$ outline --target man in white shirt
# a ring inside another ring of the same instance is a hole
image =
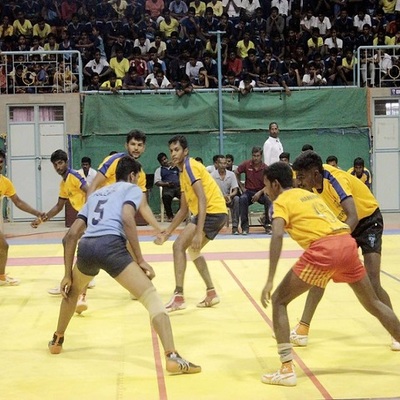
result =
[[[82,177],[84,177],[88,185],[90,186],[94,179],[97,173],[96,169],[91,168],[91,158],[84,156],[81,160],[81,167],[82,168],[77,171]]]
[[[283,147],[278,137],[279,133],[279,128],[277,122],[271,122],[269,125],[269,138],[265,142],[263,148],[264,163],[268,166],[275,162],[278,162],[280,154],[283,152]]]
[[[211,175],[218,185],[224,197],[227,206],[231,210],[232,224],[232,234],[237,235],[239,234],[238,230],[239,218],[239,196],[237,196],[239,188],[235,173],[226,169],[227,165],[225,155],[218,155],[215,162],[216,168],[211,174]]]

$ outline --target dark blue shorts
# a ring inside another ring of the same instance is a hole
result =
[[[204,229],[205,235],[209,240],[213,240],[226,223],[227,215],[228,214],[219,213],[217,214],[206,214],[206,217],[204,225]],[[198,220],[197,216],[192,216],[190,222],[195,223],[193,224],[197,225],[197,220]]]
[[[106,236],[87,238],[82,238],[78,244],[77,259],[77,267],[81,273],[91,276],[97,275],[101,269],[107,272],[113,278],[117,277],[133,260],[132,255],[128,252],[126,239],[120,236],[112,235],[106,235]]]

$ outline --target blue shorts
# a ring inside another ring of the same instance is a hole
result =
[[[127,244],[126,239],[120,236],[112,235],[105,235],[107,236],[82,238],[79,243],[77,254],[77,267],[80,272],[86,275],[93,276],[97,275],[101,269],[107,272],[113,278],[117,277],[129,264],[133,262],[133,258],[127,249]]]
[[[226,223],[227,214],[221,213],[216,214],[206,214],[206,217],[204,225],[204,229],[205,235],[209,240],[213,240]],[[197,225],[198,216],[191,216],[190,222]]]

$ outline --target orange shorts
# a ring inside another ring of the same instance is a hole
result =
[[[294,273],[302,280],[308,284],[320,287],[324,289],[331,278],[335,282],[353,283],[359,281],[366,275],[366,271],[358,256],[357,244],[350,234],[343,234],[341,235],[334,235],[323,238],[316,241],[304,252],[300,258],[292,268]]]

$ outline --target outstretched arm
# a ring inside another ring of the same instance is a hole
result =
[[[10,198],[16,207],[23,211],[31,214],[39,218],[45,219],[46,217],[45,213],[43,213],[37,210],[32,207],[27,203],[21,199],[19,197],[16,193],[12,196],[10,196]]]

